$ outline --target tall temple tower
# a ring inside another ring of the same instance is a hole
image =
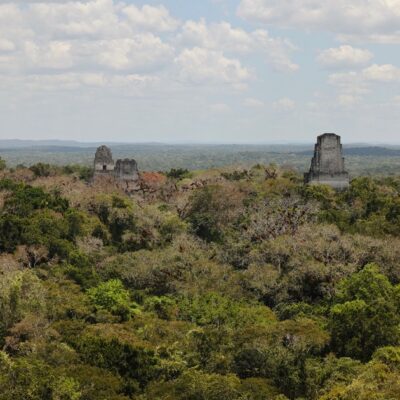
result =
[[[94,163],[94,167],[95,175],[109,175],[113,173],[114,169],[114,162],[111,150],[106,146],[100,146],[97,150],[95,156]]]
[[[325,133],[317,138],[317,144],[315,145],[314,156],[312,159],[311,164],[310,171],[305,174],[305,183],[310,184],[323,184],[328,185],[338,190],[346,189],[349,185],[349,175],[345,168],[341,140],[340,136],[333,133]]]

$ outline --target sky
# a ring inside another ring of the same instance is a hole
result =
[[[0,0],[0,139],[67,139],[83,141],[229,143],[301,143],[314,141],[316,136],[325,132],[334,132],[341,135],[344,142],[400,143],[400,0],[161,0],[157,1],[111,0],[30,0],[18,1]]]

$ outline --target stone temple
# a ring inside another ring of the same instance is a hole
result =
[[[94,164],[94,174],[95,178],[97,177],[106,176],[111,177],[118,181],[129,183],[130,182],[139,182],[139,174],[137,162],[133,159],[120,159],[114,162],[111,150],[106,146],[100,146],[97,150],[95,155]]]
[[[94,165],[95,175],[110,175],[114,170],[114,163],[111,150],[106,146],[100,146],[97,150],[95,156]]]
[[[117,160],[114,170],[114,175],[117,179],[122,180],[137,180],[139,179],[139,175],[137,163],[134,159],[124,159],[122,160]]]
[[[338,190],[346,189],[349,185],[349,174],[345,169],[341,139],[338,135],[331,133],[325,133],[317,138],[317,144],[315,145],[314,156],[312,159],[311,164],[310,171],[305,174],[305,183],[310,184],[323,184],[328,185]]]

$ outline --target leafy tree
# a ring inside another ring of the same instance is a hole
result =
[[[361,271],[344,280],[339,287],[336,299],[337,304],[332,307],[330,315],[330,327],[332,338],[332,348],[340,355],[349,356],[363,360],[368,360],[377,348],[385,345],[397,344],[400,338],[400,333],[398,328],[400,321],[400,305],[397,290],[384,275],[380,274],[377,265],[368,265]]]
[[[399,358],[393,348],[384,348],[381,352],[377,351],[377,357],[362,368],[357,376],[353,378],[350,383],[343,382],[333,386],[333,387],[320,397],[320,400],[357,400],[380,399],[398,399],[400,396],[400,370],[396,361],[393,365],[393,359]]]
[[[167,177],[179,180],[183,179],[190,176],[190,173],[188,169],[178,168],[177,169],[173,168],[171,170],[166,173]]]
[[[210,242],[217,242],[221,241],[224,235],[224,230],[229,223],[236,223],[235,219],[239,216],[242,205],[241,195],[228,187],[218,186],[208,186],[195,192],[191,197],[187,208],[184,214],[185,219],[191,224],[194,232],[203,239]]]
[[[331,354],[323,358],[309,358],[306,362],[306,398],[311,399],[317,399],[322,394],[331,388],[338,385],[347,385],[359,374],[362,368],[362,364],[358,361],[350,358],[337,358]]]
[[[40,163],[35,164],[30,167],[30,170],[34,173],[36,177],[47,177],[51,175],[55,168],[49,164],[43,163],[40,162]]]
[[[62,377],[56,381],[53,388],[52,399],[57,400],[78,400],[82,398],[82,393],[81,393],[79,384],[72,378],[66,377]]]
[[[97,308],[106,310],[126,320],[131,316],[136,306],[130,297],[130,292],[126,290],[120,280],[115,279],[102,283],[98,286],[87,291],[88,296],[90,300]]]
[[[158,360],[153,349],[148,346],[142,341],[135,336],[123,329],[119,330],[107,325],[103,325],[92,330],[88,329],[79,337],[74,339],[74,346],[79,352],[85,363],[97,367],[108,370],[123,377],[128,380],[132,379],[141,385],[144,386],[153,379],[157,378],[160,373]]]
[[[44,312],[45,306],[45,300],[42,286],[40,280],[30,271],[22,271],[17,272],[10,272],[2,276],[0,280],[0,343],[2,343],[7,330],[17,322],[21,320],[26,316],[31,314],[39,316]]]

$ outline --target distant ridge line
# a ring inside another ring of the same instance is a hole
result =
[[[364,156],[387,157],[391,157],[389,156],[395,157],[400,156],[400,149],[392,149],[385,147],[376,146],[356,147],[348,147],[344,146],[344,155],[351,156]],[[313,150],[305,150],[307,151],[296,152],[295,155],[313,156]]]

